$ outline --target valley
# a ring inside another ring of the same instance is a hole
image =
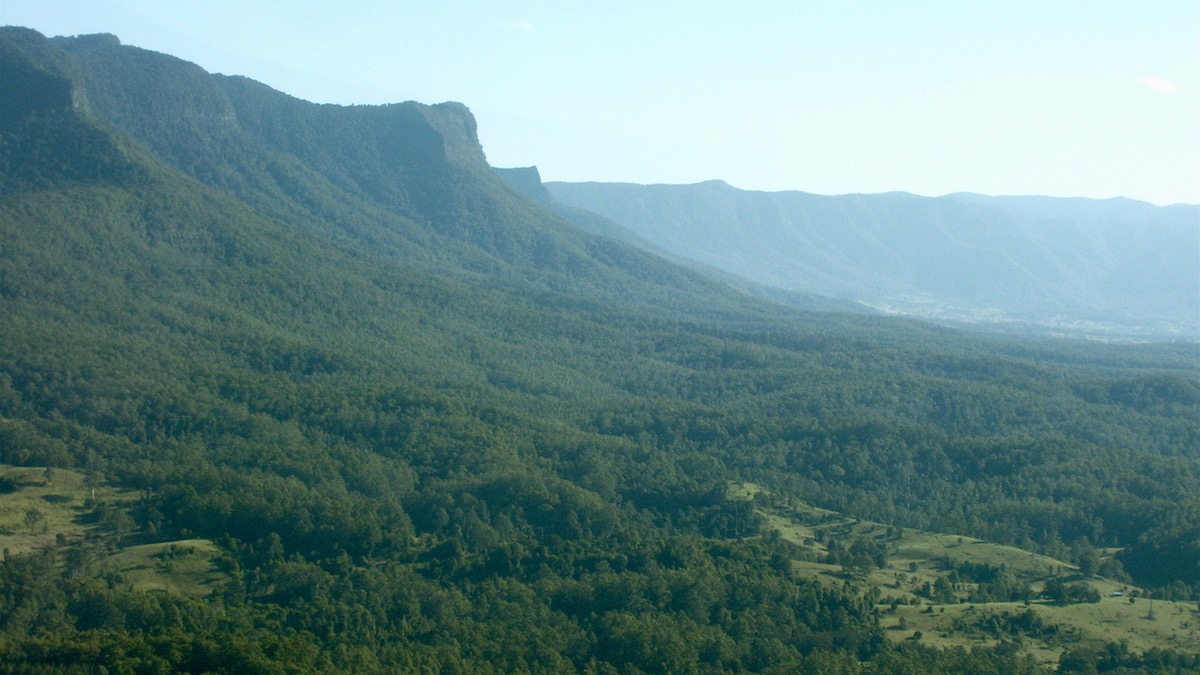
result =
[[[902,193],[835,195],[739,190],[719,180],[693,185],[638,185],[614,183],[551,183],[539,186],[544,200],[610,219],[613,236],[781,290],[837,297],[881,311],[963,326],[1014,333],[1125,341],[1197,340],[1200,336],[1200,293],[1194,280],[1200,277],[1198,207],[1184,204],[1162,207],[1125,199],[1098,200],[954,194],[934,198]]]

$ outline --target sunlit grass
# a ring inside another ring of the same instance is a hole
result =
[[[838,587],[850,581],[879,594],[880,625],[893,641],[917,640],[931,646],[996,646],[1002,639],[980,628],[990,615],[1034,613],[1044,624],[1058,627],[1054,636],[1004,636],[1018,641],[1021,651],[1048,665],[1054,665],[1066,649],[1079,645],[1098,648],[1112,642],[1124,642],[1133,653],[1156,648],[1200,654],[1200,607],[1195,603],[1144,599],[1144,589],[1097,577],[1086,581],[1101,593],[1101,602],[1057,605],[1043,601],[939,604],[919,594],[922,587],[949,573],[948,564],[970,563],[1004,567],[1038,594],[1054,575],[1071,582],[1082,580],[1075,565],[1015,547],[990,543],[972,537],[902,528],[890,530],[885,525],[844,516],[804,504],[791,503],[785,508],[760,506],[760,513],[764,518],[764,532],[776,534],[802,551],[792,566],[796,575]],[[887,539],[889,555],[886,567],[863,573],[823,562],[829,550],[823,542],[837,540],[845,546],[860,536]],[[740,485],[730,491],[748,499],[762,491],[755,485]],[[961,584],[960,597],[975,585]]]
[[[102,564],[132,589],[142,591],[163,591],[191,597],[201,597],[209,594],[228,578],[215,563],[221,552],[211,540],[198,539],[130,545],[131,538],[126,536],[122,541],[93,522],[93,504],[107,504],[116,509],[127,509],[135,497],[133,492],[98,483],[93,485],[82,472],[61,469],[0,465],[0,477],[11,491],[0,493],[0,547],[10,556],[44,548],[73,546],[89,538],[90,544],[111,552]]]

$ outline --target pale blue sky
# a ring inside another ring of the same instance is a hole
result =
[[[824,194],[901,190],[934,196],[956,191],[1098,197],[1125,196],[1161,203],[1200,201],[1200,3],[1195,0],[925,2],[865,1],[627,1],[432,2],[249,0],[0,0],[0,21],[54,35],[111,32],[128,44],[176,55],[214,72],[245,75],[302,99],[341,104],[457,100],[472,108],[488,160],[495,166],[539,166],[545,180],[683,183],[719,178],[745,189],[795,189]]]

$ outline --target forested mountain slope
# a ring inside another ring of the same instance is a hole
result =
[[[231,193],[265,215],[333,237],[346,246],[360,246],[436,272],[468,278],[483,274],[491,284],[528,282],[547,290],[569,285],[572,294],[636,301],[653,296],[656,313],[682,299],[705,316],[743,304],[739,295],[633,248],[578,233],[524,198],[491,173],[476,136],[474,119],[463,105],[452,103],[429,106],[411,102],[385,106],[335,106],[310,104],[241,77],[215,76],[173,57],[119,45],[114,36],[88,36],[56,42],[76,59],[80,96],[87,111],[143,143],[159,159],[214,188]]]
[[[486,166],[467,111],[458,105],[337,108],[304,103],[247,80],[209,75],[192,65],[99,36],[49,40],[31,30],[3,28],[0,42],[0,464],[74,471],[137,496],[126,503],[80,498],[78,519],[90,535],[11,555],[0,566],[0,663],[31,670],[97,666],[147,672],[587,671],[606,672],[919,670],[1018,672],[1034,667],[1012,649],[942,650],[884,640],[873,598],[851,584],[832,588],[794,575],[788,541],[755,535],[758,516],[728,492],[732,482],[755,481],[779,495],[898,525],[963,532],[1083,561],[1105,546],[1121,550],[1107,568],[1184,596],[1200,591],[1200,436],[1197,352],[1193,345],[1114,346],[983,338],[900,319],[798,312],[747,297],[622,243],[581,232],[511,189]],[[224,582],[202,597],[136,591],[110,564],[114,547],[201,539],[213,542]],[[0,498],[29,488],[4,474]]]
[[[826,294],[910,315],[996,325],[1021,324],[1068,335],[1200,340],[1200,205],[1158,206],[1125,199],[1097,200],[955,194],[934,198],[901,193],[829,196],[802,193],[742,191],[720,181],[689,185],[642,185],[603,183],[549,183],[544,188],[560,202],[603,215],[658,248],[764,284],[790,290]]]
[[[682,265],[755,297],[770,299],[799,309],[834,312],[875,313],[863,305],[830,297],[785,290],[776,286],[769,286],[709,265],[704,265],[661,248],[609,219],[587,210],[569,206],[553,198],[542,183],[537,167],[495,168],[494,172],[519,191],[570,223],[588,232],[626,242]]]

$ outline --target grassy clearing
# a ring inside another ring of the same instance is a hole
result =
[[[1109,642],[1125,642],[1132,651],[1143,652],[1153,648],[1168,649],[1186,653],[1200,653],[1200,615],[1194,603],[1138,599],[1131,605],[1126,597],[1105,597],[1098,603],[1087,603],[1059,606],[1038,602],[1026,606],[1022,603],[990,603],[908,606],[900,605],[894,610],[885,607],[881,623],[891,639],[898,641],[917,639],[932,646],[994,646],[1002,639],[1018,640],[1024,650],[1046,665],[1055,665],[1065,648],[1079,644],[1100,648]],[[1015,631],[996,635],[988,625],[1020,622],[1020,616],[1030,611],[1045,625],[1045,633],[1040,635]]]
[[[0,465],[0,544],[0,549],[12,555],[55,546],[62,547],[78,545],[87,540],[110,552],[104,555],[103,566],[117,572],[133,590],[163,591],[191,597],[203,597],[219,587],[228,576],[218,568],[219,548],[209,540],[195,539],[130,546],[133,523],[127,512],[136,499],[136,493],[89,480],[84,474],[70,470]],[[115,515],[106,522],[97,518],[96,504]]]
[[[770,499],[756,499],[758,512],[764,519],[764,531],[796,545],[795,574],[831,585],[841,585],[850,580],[878,598],[882,626],[891,640],[900,641],[917,639],[932,646],[993,646],[1003,641],[1016,641],[1022,651],[1053,667],[1066,649],[1079,644],[1099,648],[1110,642],[1125,642],[1132,651],[1142,652],[1155,648],[1200,654],[1200,610],[1196,603],[1149,600],[1141,596],[1143,589],[1101,578],[1084,579],[1072,564],[1011,546],[992,544],[972,537],[899,528],[853,518],[804,504],[770,505]],[[966,563],[1006,569],[1036,595],[1030,602],[964,602],[977,584],[960,581],[953,591],[959,602],[938,602],[930,598],[925,587],[935,585],[940,577],[948,579],[952,566]],[[851,568],[825,562],[832,546],[846,547],[859,538],[887,546],[887,560],[884,568]],[[1085,582],[1101,594],[1100,602],[1057,605],[1036,598],[1053,578],[1069,583]],[[730,491],[743,499],[765,496],[758,486],[746,485]]]
[[[87,521],[89,499],[114,504],[126,504],[133,499],[132,493],[101,484],[90,484],[83,474],[71,470],[0,465],[0,483],[5,487],[0,493],[0,547],[16,554],[59,544],[80,541],[88,532],[97,529]]]
[[[110,562],[132,588],[139,591],[161,591],[189,597],[202,597],[208,595],[221,586],[228,576],[216,564],[221,552],[212,541],[203,539],[171,541],[128,547],[111,556]]]

